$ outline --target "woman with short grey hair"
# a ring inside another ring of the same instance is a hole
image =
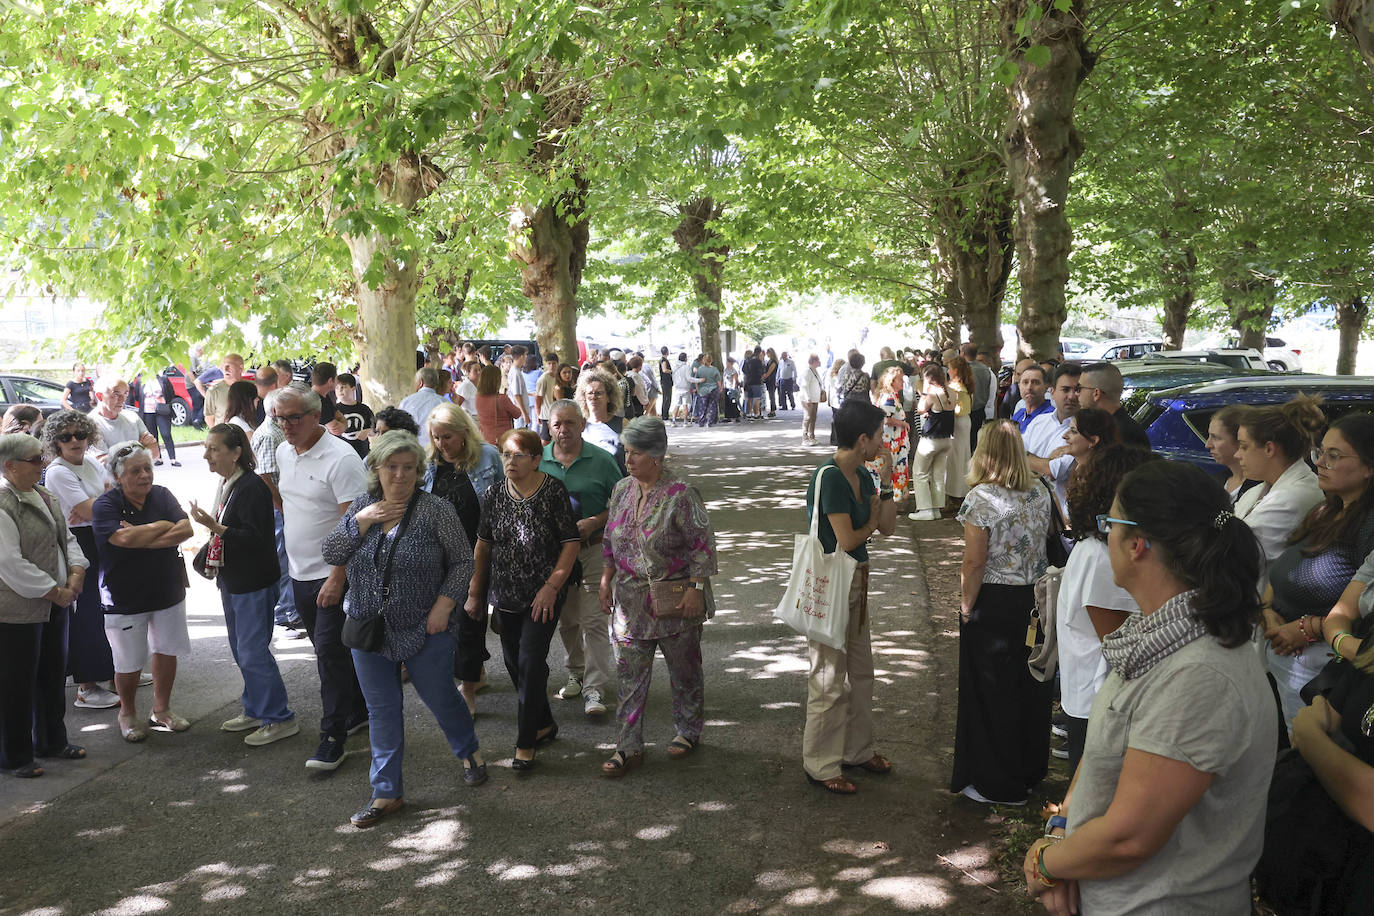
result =
[[[606,560],[600,583],[602,612],[612,616],[612,638],[616,650],[619,687],[617,718],[621,729],[616,751],[601,767],[604,776],[616,778],[643,764],[643,720],[654,656],[661,650],[668,665],[676,733],[665,751],[672,760],[690,755],[700,740],[704,716],[704,679],[700,640],[705,620],[714,613],[709,590],[709,577],[717,572],[714,537],[700,493],[664,467],[667,445],[666,427],[660,418],[647,416],[630,421],[621,436],[629,476],[616,484],[609,502],[603,550]]]
[[[583,434],[584,439],[604,449],[617,458],[617,463],[623,463],[623,456],[619,436],[623,428],[624,418],[615,415],[621,406],[621,393],[618,385],[607,371],[600,369],[594,369],[582,373],[579,378],[575,398],[577,404],[587,422]]]
[[[424,468],[427,457],[424,448],[413,435],[396,431],[397,435],[384,434],[378,437],[365,461],[367,472],[367,493],[375,498],[381,498],[385,490],[380,476],[393,458],[407,453],[414,456],[417,468]]]

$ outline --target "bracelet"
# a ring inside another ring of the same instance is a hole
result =
[[[1340,651],[1340,644],[1342,640],[1353,635],[1350,631],[1339,631],[1331,642],[1332,649],[1338,658],[1342,657]]]
[[[1306,641],[1308,645],[1313,644],[1318,641],[1316,637],[1308,633],[1305,624],[1308,615],[1303,615],[1298,618],[1300,632]]]
[[[1048,888],[1056,886],[1059,881],[1046,868],[1044,860],[1045,852],[1053,842],[1058,842],[1057,838],[1043,838],[1052,841],[1042,843],[1036,854],[1035,861],[1036,876],[1042,885]]]
[[[880,492],[880,501],[890,501],[894,500],[894,492],[890,490]]]

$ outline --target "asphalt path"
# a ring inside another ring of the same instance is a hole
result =
[[[499,659],[499,639],[489,633],[491,690],[479,697],[478,733],[493,776],[484,787],[469,789],[430,714],[407,687],[406,809],[370,831],[354,830],[347,818],[369,799],[366,733],[350,739],[348,760],[332,775],[303,768],[318,739],[319,693],[310,643],[279,634],[274,646],[303,733],[265,748],[250,748],[217,725],[239,711],[240,677],[229,653],[217,593],[196,576],[188,603],[193,651],[180,665],[172,706],[194,724],[180,735],[154,733],[140,746],[120,741],[114,711],[69,710],[70,737],[90,749],[86,761],[48,761],[41,780],[0,779],[0,914],[200,912],[345,913],[381,911],[738,913],[1024,912],[1023,890],[998,878],[999,815],[947,792],[956,695],[958,530],[956,524],[899,522],[896,536],[874,541],[870,606],[877,678],[875,713],[879,750],[896,763],[891,776],[857,775],[858,795],[835,797],[807,783],[799,764],[807,669],[804,640],[771,618],[789,570],[793,534],[803,529],[807,475],[829,450],[801,446],[799,411],[772,421],[672,430],[671,462],[706,498],[719,549],[718,612],[704,633],[707,721],[701,747],[684,761],[669,761],[663,750],[673,735],[666,669],[657,661],[646,720],[647,764],[620,781],[601,779],[598,766],[615,747],[615,717],[587,718],[578,703],[552,700],[562,730],[527,777],[511,771],[516,699]],[[214,482],[195,447],[182,446],[183,468],[158,468],[158,479],[183,501],[211,501]],[[564,650],[556,639],[550,654],[552,692],[564,681]],[[147,687],[140,691],[141,712],[152,703]]]

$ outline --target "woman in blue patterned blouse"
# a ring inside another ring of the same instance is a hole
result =
[[[430,708],[456,756],[464,762],[464,782],[475,787],[487,778],[470,714],[452,679],[459,615],[453,612],[472,575],[472,549],[450,502],[420,489],[425,454],[414,435],[394,429],[377,437],[367,458],[369,493],[355,501],[323,544],[323,557],[330,565],[345,566],[349,585],[344,608],[349,618],[366,619],[381,614],[385,622],[385,642],[377,652],[352,649],[354,664],[370,713],[372,801],[351,818],[355,827],[368,828],[403,806],[401,765],[404,740],[403,700],[400,670],[403,661],[422,701]]]

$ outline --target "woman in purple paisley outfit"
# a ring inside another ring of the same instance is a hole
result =
[[[610,499],[604,544],[606,564],[599,587],[602,612],[613,616],[612,635],[616,650],[619,685],[617,717],[621,730],[616,753],[602,765],[603,776],[620,777],[643,763],[643,721],[654,655],[661,650],[668,666],[676,734],[667,747],[668,757],[679,760],[692,752],[700,739],[704,712],[704,682],[701,651],[702,627],[714,610],[710,603],[709,577],[717,572],[714,535],[699,493],[663,466],[669,440],[661,418],[645,416],[628,423],[621,436],[629,475],[616,486]],[[686,586],[669,616],[653,606],[651,582],[678,580]]]

